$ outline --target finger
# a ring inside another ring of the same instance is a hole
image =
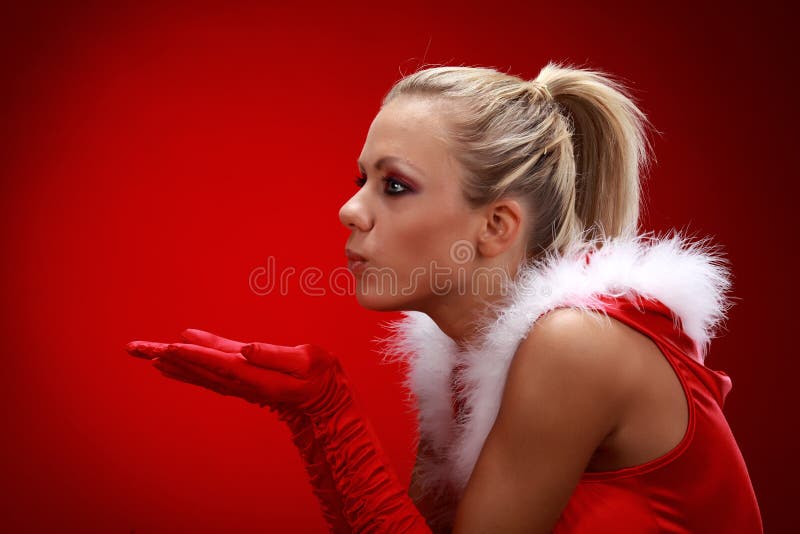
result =
[[[174,372],[182,372],[188,376],[192,376],[209,383],[215,384],[228,389],[253,389],[249,385],[245,384],[240,381],[224,377],[204,367],[193,364],[187,361],[160,358],[158,362],[154,362],[153,366],[159,369],[169,367]]]
[[[160,359],[172,363],[190,363],[204,368],[230,381],[237,381],[253,388],[260,393],[261,397],[278,402],[295,402],[304,397],[308,382],[283,371],[267,368],[251,364],[240,354],[232,354],[196,345],[175,343],[169,346]]]
[[[197,386],[228,396],[232,394],[229,390],[216,384],[204,381],[193,375],[185,373],[185,370],[178,368],[174,368],[164,365],[155,367],[160,371],[162,375],[168,378],[185,383]]]
[[[195,344],[174,343],[168,345],[161,356],[162,359],[187,362],[204,368],[228,379],[242,379],[240,373],[241,367],[247,362],[241,354],[234,354]]]
[[[155,360],[152,366],[163,374],[180,381],[206,387],[212,383],[200,377],[194,373],[179,365],[163,360]]]
[[[241,385],[234,385],[215,375],[207,371],[203,373],[185,363],[180,364],[162,360],[158,360],[152,365],[156,368],[164,375],[172,379],[202,387],[216,392],[226,396],[236,396],[252,402],[257,402],[257,397],[254,392]]]
[[[185,341],[189,343],[216,349],[226,352],[238,353],[246,343],[240,342],[222,337],[203,330],[190,328],[185,330],[181,333],[181,338]]]
[[[306,352],[295,347],[290,347],[265,343],[255,342],[249,344],[242,348],[242,354],[248,362],[263,368],[273,370],[290,374],[299,378],[308,378],[310,367],[310,360]]]
[[[126,344],[125,348],[128,353],[136,357],[150,360],[160,356],[167,350],[168,344],[162,343],[143,341],[133,341]]]

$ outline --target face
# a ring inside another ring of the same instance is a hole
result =
[[[367,260],[354,270],[357,297],[361,306],[376,310],[427,310],[435,300],[447,297],[448,287],[455,288],[459,267],[463,266],[480,219],[464,198],[461,187],[463,169],[451,156],[446,141],[441,103],[430,99],[400,96],[381,109],[370,126],[359,160],[361,176],[358,191],[340,208],[340,220],[352,232],[345,247]]]

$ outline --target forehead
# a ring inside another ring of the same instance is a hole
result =
[[[402,96],[396,98],[381,108],[371,125],[359,160],[368,167],[383,156],[393,156],[409,161],[416,166],[432,172],[441,171],[450,164],[442,105],[434,99]]]

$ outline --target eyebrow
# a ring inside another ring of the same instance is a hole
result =
[[[406,165],[422,176],[425,174],[417,167],[408,161],[395,156],[383,156],[376,162],[375,167],[381,169],[388,163],[398,163]],[[363,162],[360,160],[357,161],[358,166],[362,169],[364,168]]]

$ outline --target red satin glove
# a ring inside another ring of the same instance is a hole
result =
[[[302,382],[285,375],[270,382],[287,395],[274,398],[276,402],[290,401],[291,409],[309,416],[316,437],[321,443],[343,504],[343,513],[354,532],[427,533],[431,532],[422,516],[398,480],[379,444],[378,439],[357,403],[348,379],[337,358],[315,345],[301,345],[291,349],[263,343],[254,343],[242,349],[243,355],[251,362],[266,369],[274,369],[282,373],[290,373]]]
[[[320,504],[323,516],[331,532],[342,534],[353,532],[342,513],[342,504],[323,450],[319,442],[315,437],[308,417],[300,413],[283,411],[270,407],[271,411],[276,411],[280,420],[284,421],[290,429],[292,440],[299,452],[312,486],[312,490]],[[129,343],[127,349],[130,354],[152,360],[154,366],[166,376],[180,381],[198,385],[225,395],[238,397],[265,406],[254,388],[243,382],[230,378],[230,373],[225,371],[223,366],[208,368],[186,360],[170,357],[170,345],[140,341]],[[241,358],[239,351],[245,344],[199,330],[187,329],[180,335],[188,343],[185,350],[198,350],[194,347],[202,347],[228,353],[228,358]]]
[[[341,502],[343,517],[354,532],[431,533],[425,521],[396,477],[368,421],[363,415],[354,397],[348,380],[337,359],[325,350],[313,345],[286,347],[262,343],[253,343],[240,348],[241,356],[195,345],[177,344],[161,347],[160,361],[177,366],[188,364],[210,370],[226,379],[226,388],[235,383],[250,401],[276,409],[285,419],[311,423],[316,444],[320,446]]]

